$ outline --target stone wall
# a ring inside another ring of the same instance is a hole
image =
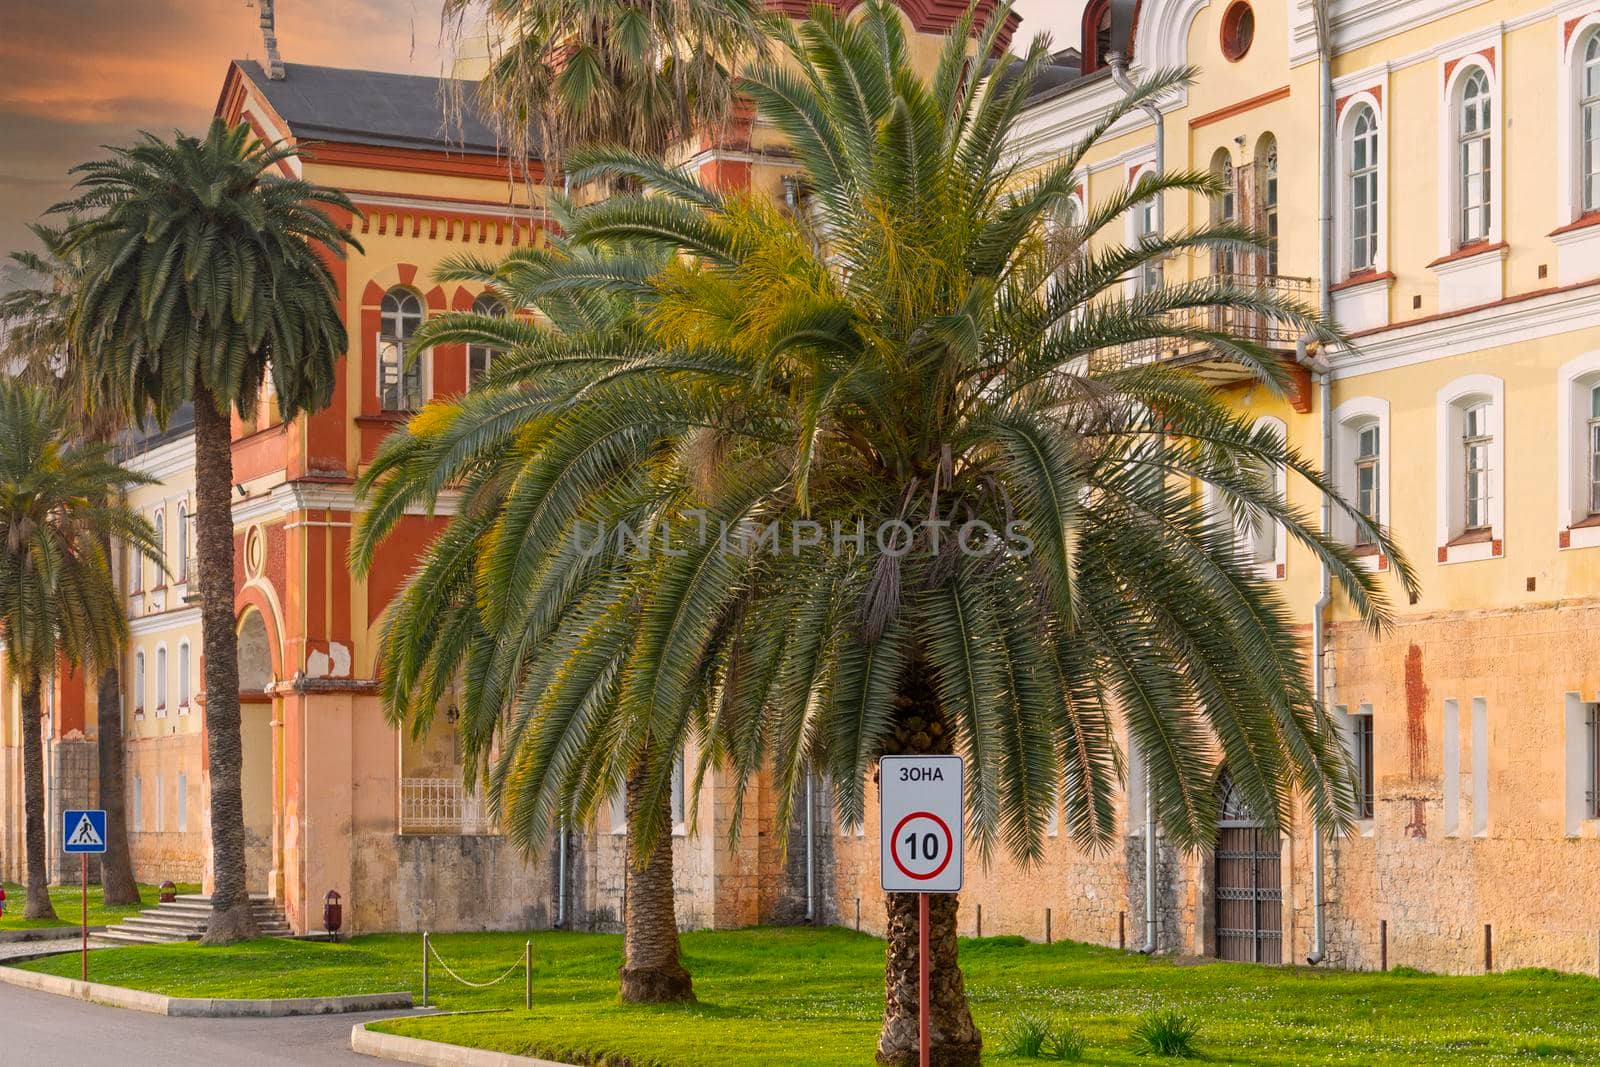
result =
[[[62,850],[63,812],[69,809],[92,809],[98,807],[98,753],[96,743],[74,730],[74,735],[47,744],[47,779],[48,799],[45,822],[46,836],[52,847],[48,862],[51,881],[58,884],[79,882],[82,876],[82,858],[76,854],[69,855]],[[91,854],[88,858],[88,878],[99,883],[99,859]]]

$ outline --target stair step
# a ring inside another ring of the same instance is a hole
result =
[[[101,940],[117,943],[133,945],[164,944],[182,940],[194,940],[199,937],[183,938],[150,935],[124,931],[117,928],[110,928],[96,935]]]
[[[170,934],[178,936],[186,936],[192,933],[202,933],[206,925],[202,923],[178,922],[144,915],[127,918],[114,929],[131,930],[142,933],[163,934]]]

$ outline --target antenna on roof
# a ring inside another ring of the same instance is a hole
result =
[[[283,80],[286,76],[285,66],[278,50],[275,28],[274,0],[259,0],[260,24],[265,48],[267,76],[271,80]]]

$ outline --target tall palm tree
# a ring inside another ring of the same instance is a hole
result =
[[[11,378],[0,378],[0,633],[4,638],[8,672],[20,687],[25,796],[25,827],[27,870],[26,918],[55,918],[48,894],[42,732],[42,678],[63,666],[74,668],[86,661],[111,662],[126,637],[126,614],[114,581],[107,544],[112,537],[160,561],[153,527],[117,500],[124,489],[147,479],[112,462],[108,444],[85,441],[75,433],[64,403],[55,396]]]
[[[128,424],[125,409],[101,402],[92,394],[83,374],[85,363],[71,356],[69,323],[71,306],[84,267],[85,251],[67,248],[71,219],[65,228],[36,223],[29,226],[42,245],[42,252],[16,251],[10,258],[40,283],[17,288],[0,296],[0,351],[11,372],[61,394],[69,406],[71,424],[83,441],[108,443]],[[141,902],[132,867],[127,832],[120,668],[122,648],[100,665],[96,690],[99,798],[106,815],[107,849],[101,860],[102,891],[106,904],[131,905]]]
[[[588,143],[614,143],[657,155],[698,130],[716,130],[734,113],[737,62],[764,49],[760,3],[755,0],[668,0],[643,4],[637,0],[445,0],[441,14],[445,30],[460,51],[488,44],[491,67],[478,84],[476,106],[493,121],[513,157],[524,162],[537,155],[549,177],[558,173],[570,149]]]
[[[1282,468],[1392,549],[1297,450],[1244,424],[1199,377],[1152,355],[1182,347],[1283,392],[1288,374],[1254,329],[1234,333],[1213,324],[1262,321],[1327,346],[1343,338],[1311,310],[1217,277],[1125,294],[1124,279],[1171,257],[1252,246],[1249,230],[1215,225],[1123,245],[1121,219],[1149,195],[1218,195],[1208,175],[1168,174],[1096,204],[1077,228],[1055,231],[1089,151],[1121,117],[1183,78],[1161,75],[1113,108],[1065,158],[1028,175],[1005,149],[1048,45],[984,71],[1005,10],[972,43],[970,19],[952,30],[931,80],[914,71],[897,12],[873,0],[850,22],[822,10],[784,36],[785,57],[749,71],[741,87],[793,144],[807,191],[798,211],[713,189],[639,154],[615,150],[574,153],[573,180],[622,179],[649,192],[585,207],[571,229],[576,245],[615,253],[550,271],[531,294],[607,289],[640,302],[651,343],[624,346],[602,337],[523,346],[497,389],[416,420],[390,453],[377,509],[400,509],[435,486],[464,483],[463,505],[416,581],[419,607],[471,596],[461,626],[414,637],[415,677],[428,679],[427,658],[457,642],[484,650],[467,667],[508,706],[492,771],[512,832],[529,841],[561,811],[593,812],[611,782],[637,769],[628,829],[647,841],[664,825],[671,767],[641,759],[701,738],[698,780],[715,761],[730,769],[736,818],[748,784],[770,768],[784,823],[811,767],[828,770],[842,822],[860,824],[878,756],[959,752],[967,759],[967,830],[981,857],[1001,849],[1031,864],[1058,802],[1070,835],[1090,848],[1111,845],[1125,743],[1141,750],[1164,831],[1180,846],[1202,848],[1214,837],[1219,763],[1269,826],[1303,805],[1320,827],[1348,826],[1353,804],[1347,760],[1305,677],[1305,650],[1283,598],[1239,557],[1236,527],[1270,520],[1330,569],[1359,615],[1376,628],[1389,618],[1376,580],[1262,474]],[[957,964],[956,897],[936,897],[930,909],[934,1062],[974,1064],[982,1053]],[[890,894],[881,1063],[915,1062],[917,1029],[915,896]],[[677,254],[662,272],[626,253],[642,243]],[[1393,555],[1403,587],[1416,587],[1409,564]]]
[[[57,209],[98,212],[72,229],[72,245],[90,253],[72,315],[72,341],[103,397],[120,399],[133,419],[154,418],[161,426],[182,403],[192,400],[195,414],[196,552],[202,615],[212,837],[213,911],[203,940],[209,944],[228,943],[256,933],[247,890],[240,773],[242,760],[233,579],[231,408],[246,418],[255,412],[264,378],[269,374],[284,419],[325,406],[333,394],[336,361],[347,348],[337,284],[327,262],[356,244],[343,223],[355,210],[343,193],[271,173],[294,149],[259,143],[242,122],[230,128],[219,116],[202,139],[179,134],[169,143],[146,133],[137,145],[75,168],[83,195]]]

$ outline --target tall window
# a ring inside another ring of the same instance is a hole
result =
[[[1212,209],[1213,223],[1219,226],[1231,226],[1238,221],[1238,195],[1235,168],[1227,149],[1219,149],[1213,160],[1212,173],[1222,183],[1224,190],[1219,198],[1213,201]],[[1230,248],[1219,248],[1212,253],[1212,270],[1214,274],[1227,275],[1235,273],[1235,252]]]
[[[469,345],[467,350],[468,360],[467,388],[474,389],[488,376],[496,350],[490,346],[480,345]],[[489,294],[482,294],[472,304],[472,314],[494,318],[504,318],[507,310],[502,302]]]
[[[381,302],[378,380],[381,408],[386,411],[412,411],[423,407],[423,370],[420,358],[412,359],[408,349],[409,339],[420,326],[423,318],[422,304],[416,295],[406,290],[397,288],[386,293]]]
[[[158,553],[158,568],[166,561],[165,515],[163,509],[157,509],[154,513],[152,520],[155,536],[154,540]],[[155,583],[157,588],[165,584],[162,576],[158,569]]]
[[[1351,244],[1350,253],[1350,270],[1356,272],[1373,269],[1377,261],[1378,227],[1378,134],[1376,118],[1371,108],[1364,104],[1359,107],[1351,128],[1351,142],[1349,148],[1350,172],[1349,228]]]
[[[1356,506],[1360,513],[1375,526],[1381,522],[1380,505],[1380,470],[1381,450],[1380,427],[1376,422],[1362,428],[1359,432],[1355,474]],[[1370,543],[1364,535],[1358,535],[1358,541],[1363,544]]]
[[[143,717],[145,685],[145,653],[141,650],[135,653],[133,676],[133,704],[135,717]]]
[[[1489,403],[1481,402],[1468,407],[1463,414],[1463,433],[1462,440],[1464,477],[1465,530],[1488,529],[1491,523],[1490,508],[1492,497],[1490,452],[1493,441],[1489,426]]]
[[[1589,389],[1587,433],[1588,515],[1600,515],[1600,384]]]
[[[128,560],[128,588],[130,595],[140,593],[143,588],[144,553],[131,549]]]
[[[1364,820],[1373,818],[1375,794],[1374,785],[1374,750],[1373,717],[1370,705],[1361,705],[1361,711],[1351,717],[1352,758],[1356,790],[1356,818]]]
[[[181,707],[187,707],[191,701],[191,645],[185,641],[179,644],[178,663],[178,702]]]
[[[164,711],[167,703],[168,690],[167,685],[167,649],[159,646],[156,653],[155,692],[155,705],[158,712]]]
[[[683,827],[686,817],[686,775],[685,756],[680,751],[674,763],[671,782],[671,819],[674,827]]]
[[[1157,217],[1157,198],[1153,195],[1135,206],[1134,224],[1136,243],[1141,245],[1148,241],[1159,240]],[[1137,278],[1138,292],[1151,292],[1161,287],[1162,279],[1161,260],[1153,257],[1141,266]],[[1138,179],[1141,185],[1152,180],[1146,175]]]
[[[177,546],[178,556],[176,561],[178,582],[186,582],[189,577],[189,531],[188,512],[186,502],[180,502],[177,507],[176,520]]]
[[[1459,243],[1464,245],[1487,239],[1490,233],[1491,201],[1491,98],[1488,76],[1482,69],[1474,67],[1465,77],[1462,85],[1458,118],[1458,169]]]
[[[1600,211],[1600,32],[1592,32],[1583,50],[1580,84],[1579,119],[1582,150],[1582,208],[1585,213]]]
[[[1265,265],[1267,275],[1277,275],[1279,267],[1278,154],[1276,140],[1270,134],[1263,137],[1257,148],[1257,161],[1261,226],[1266,238]]]

